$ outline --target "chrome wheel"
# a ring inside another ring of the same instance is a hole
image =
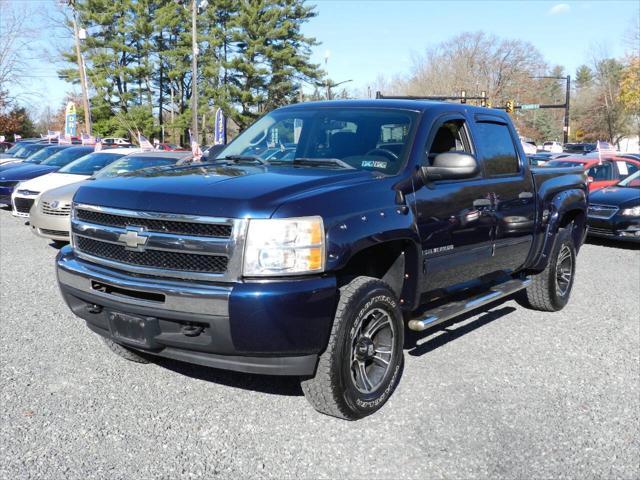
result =
[[[568,245],[563,245],[558,255],[558,258],[556,264],[556,291],[559,296],[565,296],[570,289],[573,272],[573,261],[571,249]]]
[[[367,312],[352,331],[352,336],[350,364],[351,376],[354,387],[361,393],[371,393],[380,387],[391,367],[394,350],[395,326],[389,313],[379,308],[375,308]]]

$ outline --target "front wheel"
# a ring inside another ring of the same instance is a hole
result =
[[[326,351],[320,357],[315,377],[302,381],[301,385],[305,396],[315,409],[322,413],[344,419],[355,420],[371,414],[383,406],[393,392],[400,378],[403,362],[404,326],[397,299],[388,285],[380,280],[369,277],[358,277],[340,289],[340,298]]]
[[[547,267],[541,272],[532,277],[532,281],[520,297],[520,301],[526,306],[533,309],[552,312],[559,311],[568,303],[574,281],[576,264],[576,251],[572,234],[572,224],[567,227],[559,230]]]

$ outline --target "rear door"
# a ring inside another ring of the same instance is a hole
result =
[[[491,212],[495,222],[493,237],[494,242],[489,270],[493,272],[504,271],[511,272],[518,269],[525,262],[533,241],[536,208],[535,203],[535,190],[532,177],[526,165],[526,158],[517,145],[518,137],[512,126],[503,117],[484,114],[476,115],[473,126],[477,153],[483,167],[486,187],[491,203]]]

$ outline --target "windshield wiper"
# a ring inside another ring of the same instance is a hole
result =
[[[317,158],[299,157],[292,160],[292,165],[301,165],[317,167],[338,167],[346,169],[353,169],[355,168],[341,160],[337,158]]]
[[[263,165],[269,164],[269,162],[256,155],[229,155],[220,159],[216,159],[213,161],[225,160],[229,160],[235,163],[247,162],[256,163]]]

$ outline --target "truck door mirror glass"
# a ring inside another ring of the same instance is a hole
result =
[[[473,155],[463,152],[446,152],[439,154],[434,158],[431,166],[425,166],[421,168],[422,175],[425,181],[462,179],[471,178],[477,175],[479,171],[479,167],[477,161]]]

